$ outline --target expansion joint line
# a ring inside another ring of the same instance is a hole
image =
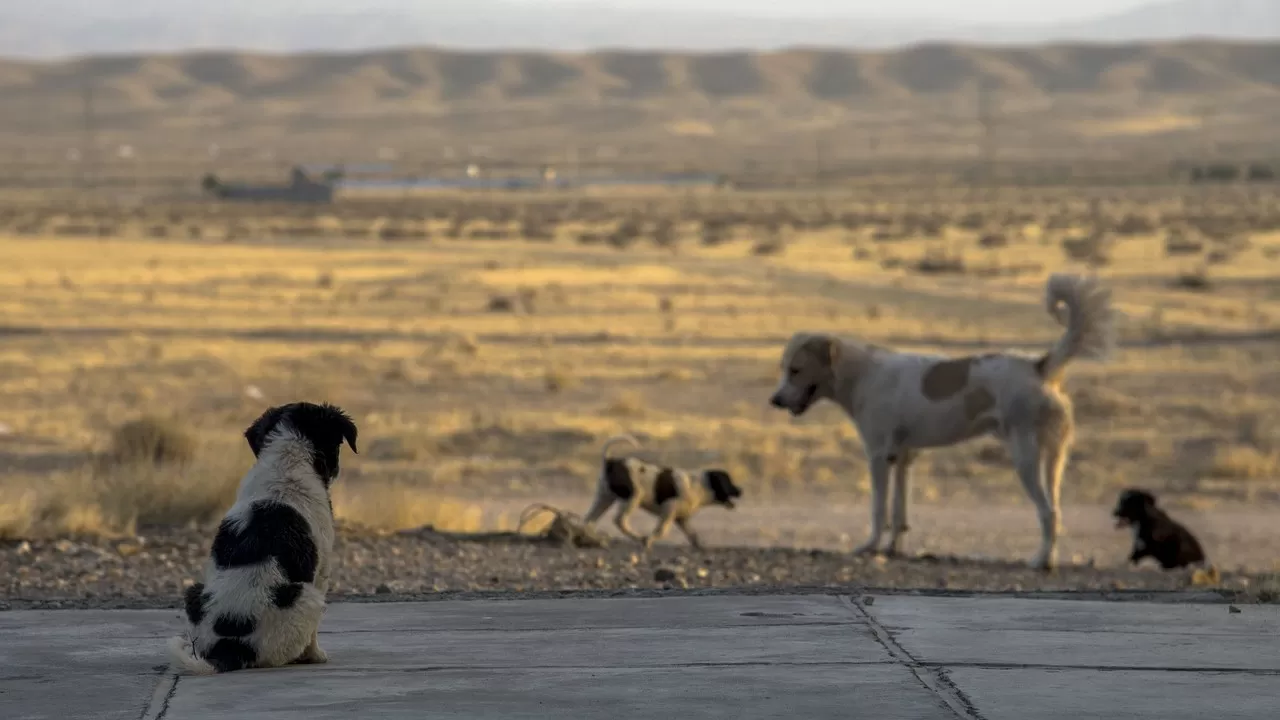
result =
[[[868,609],[866,600],[849,596],[839,596],[840,601],[854,613],[864,619],[876,640],[896,662],[906,667],[924,687],[946,704],[956,716],[962,720],[986,720],[969,699],[951,680],[945,668],[928,666],[920,662],[896,641],[888,629],[878,622]]]

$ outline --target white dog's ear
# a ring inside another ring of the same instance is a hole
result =
[[[835,367],[840,359],[840,344],[835,338],[825,335],[817,335],[807,339],[804,348],[829,367]]]

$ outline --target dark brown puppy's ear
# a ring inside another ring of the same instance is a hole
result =
[[[285,415],[289,406],[270,407],[244,431],[244,436],[254,456],[258,457],[265,443],[266,439]]]

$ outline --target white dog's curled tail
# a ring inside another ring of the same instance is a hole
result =
[[[1099,360],[1107,359],[1115,346],[1115,325],[1110,292],[1096,277],[1056,273],[1049,277],[1046,288],[1045,302],[1048,313],[1065,328],[1065,332],[1047,354],[1037,362],[1036,367],[1041,377],[1050,382],[1060,381],[1069,361],[1076,357]]]
[[[601,464],[603,465],[609,458],[609,450],[611,446],[620,442],[626,442],[632,446],[637,448],[641,445],[631,434],[620,434],[611,437],[604,442],[601,452]]]
[[[167,642],[172,662],[176,667],[184,669],[193,674],[200,675],[212,675],[217,673],[216,668],[209,662],[195,655],[193,646],[189,640],[182,636],[174,636]]]

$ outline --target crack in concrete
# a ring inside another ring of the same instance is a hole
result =
[[[937,662],[925,661],[918,664],[923,667],[938,669],[944,671],[948,669],[965,668],[997,670],[1019,670],[1026,669],[1049,670],[1077,670],[1105,672],[1139,672],[1236,675],[1264,676],[1280,676],[1280,669],[1228,667],[1145,666],[1109,666],[1103,665],[980,662]]]
[[[181,676],[175,673],[170,676],[168,672],[162,674],[153,693],[152,697],[139,716],[139,720],[163,720],[169,709],[170,703],[175,695]],[[172,677],[171,682],[165,682],[166,677]]]
[[[757,667],[858,667],[891,666],[898,663],[882,661],[770,661],[666,663],[646,665],[540,665],[533,667],[526,665],[452,665],[401,667],[342,667],[339,672],[357,674],[402,674],[468,671],[519,671],[531,673],[546,671],[572,671],[595,672],[605,670],[632,671],[651,671],[697,669],[735,669]]]
[[[572,628],[524,628],[516,629],[496,627],[467,627],[438,630],[427,628],[421,628],[412,630],[417,634],[429,635],[439,633],[500,633],[504,634],[531,633],[555,633],[559,634],[572,633],[591,634],[603,631],[652,631],[656,633],[671,632],[669,627],[615,625],[585,625]],[[865,624],[855,618],[842,621],[805,621],[774,623],[767,622],[749,623],[736,623],[688,628],[690,630],[722,630],[731,631],[746,628],[772,628],[852,626],[859,627]],[[371,634],[402,634],[404,629],[360,629],[358,630],[320,630],[321,637],[328,636]]]
[[[849,596],[840,596],[840,601],[854,613],[862,616],[868,624],[874,638],[886,651],[896,663],[908,669],[926,689],[940,700],[961,720],[986,720],[974,704],[953,682],[942,665],[921,663],[896,641],[890,632],[873,617],[864,603]]]

